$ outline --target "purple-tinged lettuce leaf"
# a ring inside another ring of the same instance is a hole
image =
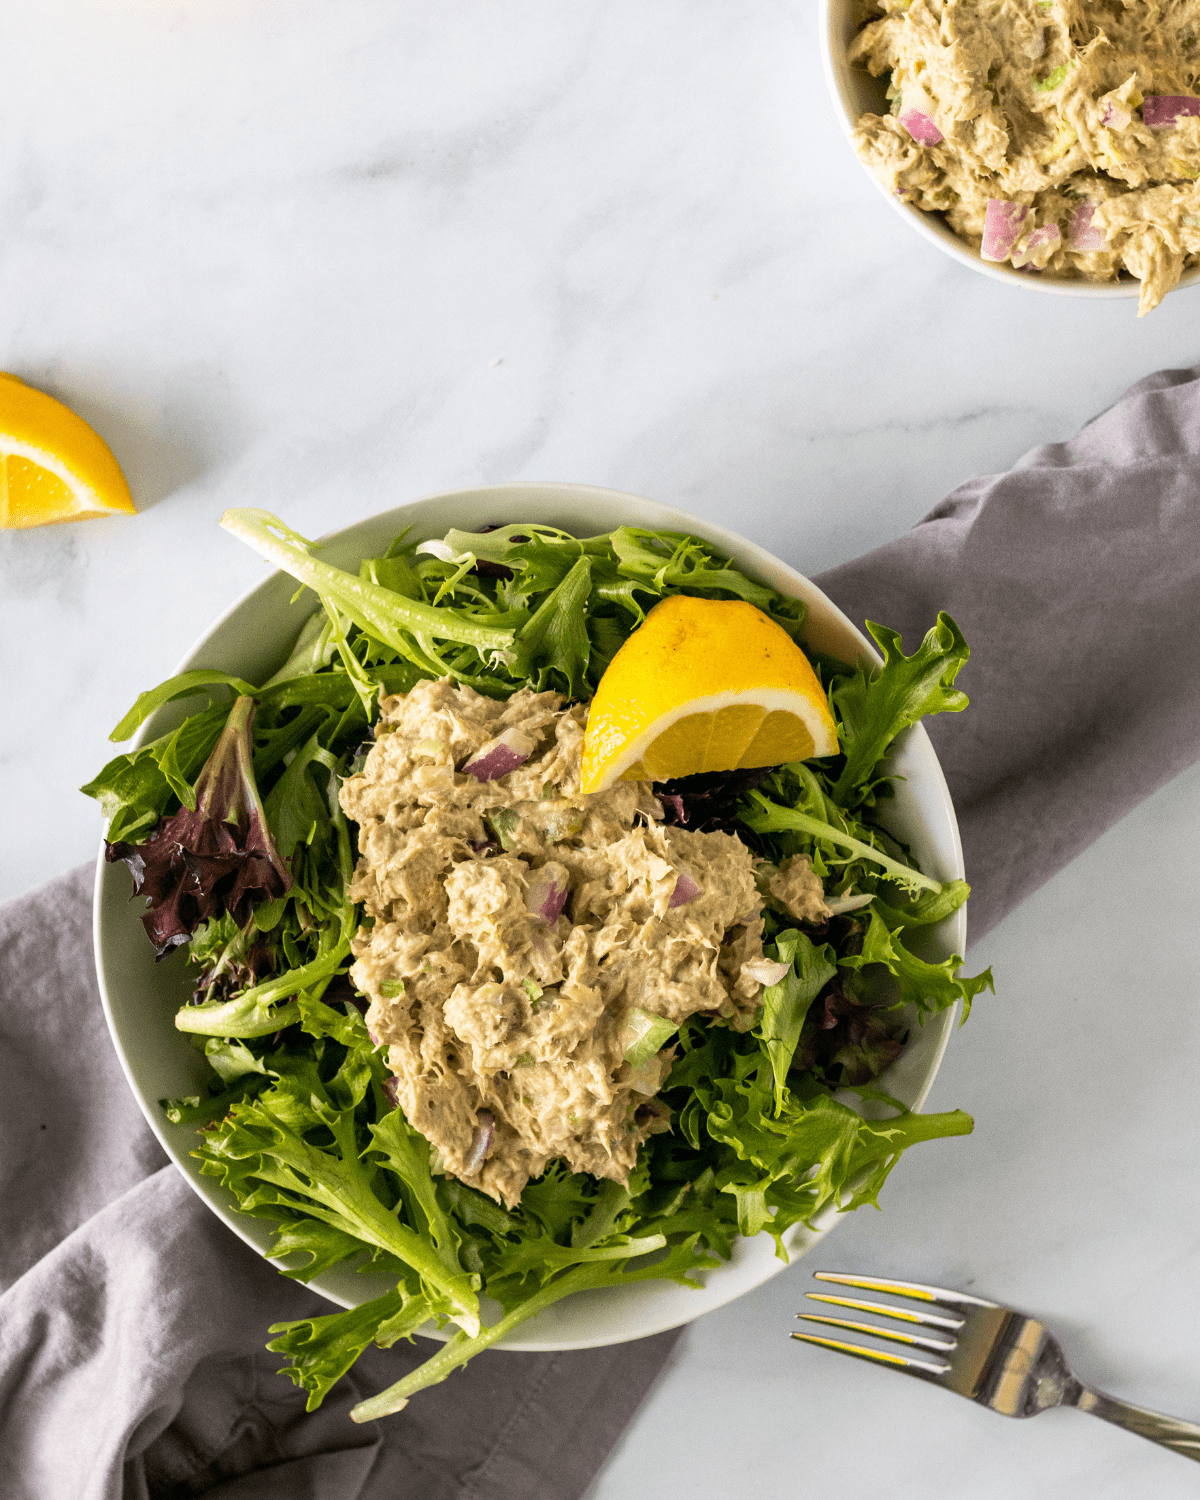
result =
[[[840,979],[827,986],[817,1003],[809,1010],[793,1062],[793,1068],[800,1071],[819,1067],[828,1083],[841,1086],[859,1086],[874,1078],[901,1053],[908,1028],[895,1007],[864,1002],[848,992]]]
[[[201,921],[228,911],[240,927],[247,924],[254,904],[281,896],[290,888],[292,878],[274,844],[254,779],[250,729],[255,707],[252,697],[237,698],[223,731],[195,785],[195,808],[184,806],[157,826],[149,839],[142,843],[106,843],[106,860],[126,862],[134,881],[134,893],[146,895],[149,907],[141,919],[160,959],[188,939]]]
[[[679,825],[698,832],[719,831],[735,835],[757,852],[762,852],[760,840],[739,815],[738,805],[746,795],[760,786],[771,775],[772,767],[764,767],[693,775],[654,784],[654,792],[663,805],[666,825]]]

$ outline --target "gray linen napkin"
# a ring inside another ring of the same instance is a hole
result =
[[[676,1334],[605,1349],[546,1356],[490,1353],[415,1401],[401,1416],[361,1429],[348,1422],[348,1408],[422,1359],[429,1346],[368,1352],[313,1416],[261,1347],[265,1325],[326,1308],[317,1296],[281,1278],[212,1216],[165,1160],[127,1091],[100,1017],[89,942],[90,869],[83,868],[0,910],[0,1375],[0,1493],[8,1500],[176,1500],[205,1493],[223,1500],[451,1500],[571,1500],[580,1495],[670,1353]],[[855,620],[871,616],[902,630],[910,652],[940,607],[956,615],[974,649],[960,680],[975,700],[967,716],[941,715],[930,726],[958,808],[972,883],[971,930],[977,937],[1122,815],[1200,754],[1200,371],[1150,376],[1070,442],[1034,450],[1010,474],[968,482],[908,535],[817,580]]]
[[[1009,473],[968,480],[906,535],[815,580],[857,624],[866,616],[899,630],[910,653],[941,608],[957,619],[973,652],[957,682],[972,699],[966,714],[942,714],[928,723],[955,804],[972,891],[968,927],[975,941],[1128,811],[1200,757],[1200,367],[1157,373],[1139,382],[1070,441],[1034,448]]]
[[[357,1428],[347,1415],[354,1402],[389,1385],[429,1355],[429,1342],[366,1354],[314,1415],[304,1414],[304,1395],[275,1373],[282,1361],[262,1348],[268,1323],[331,1311],[324,1299],[279,1275],[214,1216],[165,1157],[131,1096],[104,1028],[91,949],[92,868],[87,865],[0,909],[0,1287],[0,1496],[7,1500],[175,1500],[203,1494],[226,1500],[350,1500],[376,1496],[394,1500],[561,1500],[581,1494],[667,1358],[676,1334],[591,1351],[482,1358],[411,1405],[412,1417]]]

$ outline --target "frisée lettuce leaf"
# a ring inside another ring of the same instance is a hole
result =
[[[830,700],[839,721],[839,738],[846,761],[830,792],[834,800],[845,806],[862,799],[879,763],[898,734],[924,717],[941,712],[959,712],[967,707],[967,696],[952,685],[970,653],[957,624],[943,611],[912,657],[904,657],[898,633],[868,620],[866,627],[884,654],[884,667],[875,675],[861,667],[834,687]]]

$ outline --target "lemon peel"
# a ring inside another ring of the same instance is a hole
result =
[[[12,375],[0,371],[0,528],[17,529],[122,513],[131,515],[136,511],[125,479],[109,448],[87,423],[63,404]]]

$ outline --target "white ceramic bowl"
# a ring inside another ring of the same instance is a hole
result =
[[[940,217],[901,202],[860,162],[884,198],[921,236],[960,263],[992,279],[1030,291],[1067,296],[1105,299],[1138,297],[1141,283],[1132,278],[1100,284],[1079,279],[1022,273],[1011,266],[984,261],[973,248],[958,237]],[[820,31],[826,79],[838,118],[850,142],[859,117],[865,113],[888,113],[885,79],[872,77],[866,70],[849,65],[848,50],[857,29],[855,20],[856,0],[821,0]],[[1185,272],[1175,290],[1200,282],[1200,266]]]
[[[320,555],[339,566],[355,568],[362,558],[380,554],[404,527],[414,539],[440,538],[451,526],[473,531],[490,522],[525,521],[552,524],[579,535],[597,534],[625,524],[655,529],[686,530],[708,540],[753,576],[808,604],[804,635],[812,647],[847,660],[879,660],[870,644],[813,584],[760,548],[721,528],[655,502],[613,491],[572,484],[516,483],[436,495],[380,514],[326,538]],[[203,1092],[204,1062],[171,1021],[188,994],[181,956],[156,964],[131,897],[125,866],[105,864],[102,845],[96,871],[95,946],[100,989],[110,1032],[127,1077],[153,1131],[196,1192],[241,1238],[264,1254],[272,1233],[266,1221],[238,1213],[232,1196],[197,1169],[194,1127],[168,1124],[157,1100]],[[520,1329],[504,1347],[527,1350],[579,1348],[633,1339],[684,1323],[758,1285],[782,1269],[766,1234],[739,1242],[732,1262],[709,1274],[703,1291],[655,1281],[567,1298]],[[214,667],[260,683],[284,661],[315,600],[310,593],[294,604],[295,580],[277,571],[232,606],[178,668]],[[892,832],[909,844],[924,870],[942,881],[964,875],[956,820],[942,772],[924,730],[917,725],[898,740],[893,767],[902,776],[887,820]],[[915,1027],[910,1047],[882,1077],[884,1088],[911,1107],[920,1107],[931,1086],[952,1029],[953,1011]],[[384,1289],[370,1277],[339,1267],[311,1281],[312,1287],[340,1306],[353,1306]],[[965,950],[965,914],[962,910],[928,934],[923,956],[938,961]],[[197,706],[187,700],[164,706],[143,725],[137,743],[165,734]],[[836,1215],[829,1214],[816,1233],[799,1227],[789,1236],[789,1249],[801,1254],[828,1230]]]

